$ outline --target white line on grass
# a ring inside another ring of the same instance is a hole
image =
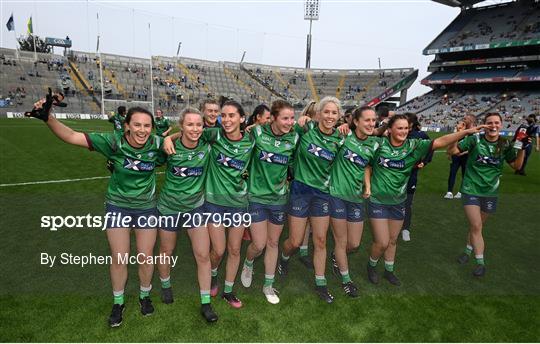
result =
[[[107,179],[111,177],[109,176],[97,176],[95,177],[88,177],[82,178],[66,179],[56,180],[36,181],[26,182],[16,183],[0,184],[0,188],[1,187],[22,186],[29,185],[48,184],[59,183],[64,183],[81,181],[94,180],[103,179]],[[157,174],[162,174],[165,172],[157,172]]]

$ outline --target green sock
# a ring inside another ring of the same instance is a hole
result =
[[[303,257],[308,255],[308,246],[300,246],[300,248],[299,252],[300,256],[304,256]]]
[[[140,289],[139,298],[142,299],[146,297],[149,297],[150,293],[152,287],[145,287],[141,286]]]
[[[320,276],[316,275],[315,278],[316,286],[326,286],[327,284],[327,282],[325,276]]]
[[[218,274],[218,270],[217,268],[215,269],[211,269],[211,275],[212,277],[216,277]]]
[[[160,278],[161,283],[161,287],[164,289],[169,288],[171,287],[170,276],[166,278],[163,278],[165,279]]]
[[[271,287],[273,285],[274,279],[274,275],[266,275],[265,273],[264,287]]]
[[[466,255],[467,254],[469,257],[472,254],[473,248],[471,245],[467,245],[464,251]]]
[[[372,258],[371,257],[370,255],[369,260],[369,265],[372,267],[376,267],[378,262],[378,259],[376,260]]]
[[[201,290],[200,293],[201,304],[210,304],[211,300],[210,293],[210,291],[206,290]]]
[[[477,264],[481,265],[485,265],[484,259],[483,255],[476,255],[475,258]]]
[[[233,289],[234,282],[231,282],[225,281],[224,289],[224,293],[231,293]]]
[[[385,270],[387,270],[389,272],[393,272],[394,270],[394,264],[393,260],[392,262],[385,261]]]
[[[244,262],[244,265],[250,268],[254,268],[253,267],[254,260],[251,260],[251,261],[246,258]]]
[[[350,282],[351,282],[351,277],[350,279],[349,271],[347,270],[345,271],[340,271],[340,272],[342,276],[342,283],[344,284]]]
[[[123,305],[124,303],[124,290],[120,291],[119,292],[113,291],[113,303],[116,304]]]

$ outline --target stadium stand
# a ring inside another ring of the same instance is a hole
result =
[[[427,70],[432,73],[420,82],[432,88],[430,92],[409,101],[398,108],[399,112],[413,111],[420,116],[424,125],[443,130],[452,130],[458,120],[467,112],[480,116],[488,112],[498,111],[505,119],[505,128],[511,131],[524,121],[522,117],[532,113],[540,115],[540,10],[539,1],[519,0],[493,5],[480,7],[462,6],[462,11],[423,51],[425,55],[436,55]]]
[[[31,108],[32,100],[42,97],[48,86],[58,87],[66,93],[70,112],[97,114],[101,112],[102,95],[101,82],[103,77],[103,98],[107,105],[105,109],[107,113],[127,102],[137,102],[148,105],[154,94],[154,107],[162,109],[167,116],[173,116],[186,104],[198,104],[202,99],[226,97],[240,101],[248,112],[261,103],[270,103],[277,98],[287,99],[300,109],[312,99],[318,100],[325,95],[335,96],[343,100],[346,106],[355,106],[373,101],[380,102],[400,92],[404,102],[407,89],[417,76],[417,70],[406,68],[371,70],[366,69],[348,70],[326,69],[310,69],[243,63],[209,61],[184,57],[175,57],[156,56],[152,58],[152,71],[148,59],[108,54],[98,54],[72,50],[67,52],[66,56],[45,54],[39,54],[39,61],[35,64],[33,52],[21,52],[19,58],[13,49],[2,49],[3,62],[7,67],[2,69],[3,80],[0,99],[7,99],[0,111],[22,112]]]

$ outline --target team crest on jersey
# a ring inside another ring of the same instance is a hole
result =
[[[156,154],[153,152],[149,152],[148,155],[149,158],[151,158]]]
[[[231,168],[238,170],[243,170],[245,165],[245,162],[240,160],[228,157],[221,153],[218,154],[217,161],[218,163]]]
[[[205,153],[203,152],[199,152],[197,156],[199,159],[200,160],[201,160],[205,157]]]
[[[282,165],[287,165],[288,161],[288,157],[280,154],[263,151],[261,151],[259,157],[260,160],[265,161],[270,163],[274,163]]]
[[[365,167],[368,163],[368,161],[359,155],[348,149],[346,149],[344,153],[344,155],[345,159],[349,160],[349,161],[362,167]]]
[[[177,177],[198,177],[202,175],[203,173],[203,167],[189,167],[173,166],[171,172],[172,170],[173,175]]]
[[[152,162],[145,162],[138,160],[129,158],[125,158],[125,159],[123,163],[123,168],[135,171],[153,171],[156,165]]]
[[[484,156],[482,155],[478,155],[476,159],[476,162],[480,164],[494,166],[498,166],[500,163],[500,159],[495,157]]]
[[[314,144],[309,144],[308,151],[310,153],[325,160],[329,161],[333,161],[335,154],[325,149]]]
[[[392,160],[387,158],[379,157],[378,162],[379,165],[386,168],[399,169],[404,169],[405,167],[405,161],[403,160]]]

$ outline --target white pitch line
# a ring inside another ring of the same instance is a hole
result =
[[[96,177],[92,177],[78,178],[70,179],[52,180],[40,181],[24,182],[18,183],[0,184],[0,188],[1,187],[22,186],[29,185],[48,184],[59,183],[64,183],[81,181],[94,180],[103,179],[107,179],[111,177],[109,176],[98,176]],[[158,172],[155,174],[162,174],[165,172]]]

